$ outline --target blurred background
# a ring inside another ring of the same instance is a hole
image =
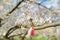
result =
[[[27,27],[31,27],[29,19],[32,18],[33,20],[32,22],[33,22],[34,26],[36,26],[37,27],[39,25],[40,27],[46,24],[56,23],[56,22],[60,22],[60,0],[24,0],[22,1],[22,0],[0,0],[0,35],[1,37],[0,37],[1,39],[0,40],[5,40],[5,38],[3,36],[5,36],[7,32],[10,28],[14,27],[15,25],[19,25],[22,24],[22,26],[21,26],[22,27],[16,30],[10,34],[11,37],[12,35],[16,35],[12,37],[12,40],[20,40],[19,35],[18,34],[21,34],[24,35],[25,32],[26,32],[26,29],[28,29],[28,28],[24,28],[27,25]],[[49,27],[50,28],[42,29],[42,30],[35,30],[35,33],[32,40],[60,40],[60,26],[56,26],[56,27]],[[26,35],[26,39],[23,40],[29,40],[29,37],[28,34]],[[19,2],[22,2],[19,4]],[[19,4],[19,5],[18,5]],[[59,24],[60,25],[60,24]],[[24,28],[24,29],[23,28]],[[7,40],[7,39],[6,40]]]

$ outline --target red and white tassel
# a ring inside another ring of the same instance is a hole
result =
[[[34,34],[34,27],[31,27],[28,32],[29,37],[30,36],[33,36]]]

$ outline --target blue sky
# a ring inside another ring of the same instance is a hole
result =
[[[38,2],[45,2],[42,4],[49,8],[52,6],[57,6],[57,4],[58,0],[53,0],[49,1],[45,0],[35,0]]]
[[[53,7],[57,6],[57,0],[53,0],[49,1],[45,0],[36,0],[36,2],[40,2],[38,3],[43,2],[42,4],[46,6],[48,8],[52,7],[50,6],[55,6]],[[35,10],[38,9],[38,5],[35,5],[34,8]]]
[[[13,0],[13,5],[16,5],[18,1],[19,0]]]
[[[57,5],[57,1],[59,0],[53,0],[49,1],[45,0],[35,0],[38,2],[45,2],[42,4],[49,8],[52,6],[56,6]],[[14,5],[16,5],[18,1],[19,0],[12,0],[14,1],[13,4]]]

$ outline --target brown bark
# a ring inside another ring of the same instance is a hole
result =
[[[54,22],[56,23],[52,23],[46,24],[42,26],[39,26],[33,28],[36,30],[40,30],[52,27],[60,26],[60,22]]]
[[[5,38],[9,39],[7,38],[10,38],[8,36],[14,31],[20,27],[17,26],[13,26],[15,27],[10,28],[7,32],[5,36]]]
[[[24,0],[20,0],[22,1],[19,1],[13,9],[6,14],[6,16],[10,16],[8,15],[15,11],[18,7]]]

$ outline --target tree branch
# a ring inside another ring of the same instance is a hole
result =
[[[20,1],[19,1],[13,9],[6,14],[3,15],[8,16],[10,15],[8,14],[12,14],[10,13],[14,12],[14,9],[15,11],[18,7],[24,0]],[[0,22],[0,27],[4,24],[1,24],[1,19]],[[3,21],[3,18],[2,19]]]
[[[8,15],[12,13],[12,12],[18,8],[18,7],[24,0],[20,1],[19,1],[15,7],[10,11],[9,10],[8,14],[5,14],[8,16],[10,16]]]
[[[40,30],[52,27],[60,26],[60,22],[58,22],[54,23],[46,24],[42,26],[34,27],[35,30]]]
[[[14,31],[20,27],[17,26],[13,26],[15,27],[10,28],[7,32],[5,36],[5,38],[9,39],[7,38],[10,38],[8,36]]]
[[[34,27],[35,30],[40,30],[52,27],[60,26],[60,22],[59,21],[55,23],[44,24],[46,25]],[[14,27],[9,29],[5,36],[5,38],[10,38],[8,36],[14,31],[19,28],[21,27],[16,26]],[[27,34],[27,32],[26,32],[23,37],[24,39]],[[29,29],[31,27],[25,27]]]
[[[35,4],[39,5],[45,8],[45,9],[47,9],[52,12],[57,14],[56,12],[53,12],[54,11],[48,8],[42,4],[44,2],[41,2],[41,3],[34,2]],[[45,2],[45,1],[44,1]]]
[[[0,28],[2,24],[1,25],[1,21],[4,19],[0,18]]]

